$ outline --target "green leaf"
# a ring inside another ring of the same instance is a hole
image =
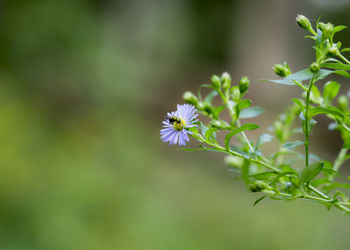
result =
[[[326,192],[328,192],[332,190],[337,188],[350,189],[350,184],[344,183],[339,183],[335,182],[337,183],[333,183],[323,188],[322,189]]]
[[[334,58],[328,58],[323,61],[325,62],[333,62],[340,63],[342,62]]]
[[[220,105],[222,106],[217,106],[219,107],[215,108],[214,112],[214,116],[217,120],[219,116],[222,111],[225,110],[226,107],[224,105]]]
[[[332,115],[342,119],[344,118],[344,116],[340,110],[334,107],[313,107],[309,112],[309,118],[311,118],[319,114],[321,114]]]
[[[274,172],[265,172],[261,173],[248,176],[251,177],[257,180],[267,180],[271,178],[276,176],[276,173]]]
[[[288,79],[284,79],[274,80],[273,80],[264,79],[260,81],[267,81],[279,84],[288,85],[296,85],[296,83],[292,80]]]
[[[320,69],[316,75],[315,81],[323,79],[329,75],[333,73],[334,73],[334,71],[322,69]]]
[[[229,144],[231,137],[241,132],[248,130],[253,130],[258,128],[260,127],[256,124],[252,123],[246,123],[240,127],[235,129],[226,135],[225,140],[225,145],[226,149],[229,149]]]
[[[253,118],[258,116],[264,112],[264,109],[260,107],[249,107],[251,108],[247,108],[241,111],[239,117],[241,119]]]
[[[211,128],[206,131],[204,136],[206,140],[213,139],[215,139],[216,136],[215,133],[217,130],[217,128]]]
[[[344,143],[343,148],[350,149],[350,137],[348,138],[344,141]]]
[[[269,134],[265,134],[267,133],[263,134],[259,137],[259,138],[256,145],[256,149],[260,147],[263,144],[269,142],[273,139],[274,136]]]
[[[241,101],[237,104],[237,106],[236,107],[238,112],[240,112],[240,111],[249,107],[250,107],[251,103],[251,100],[246,99]]]
[[[333,28],[333,32],[335,33],[347,28],[347,26],[343,25],[338,25],[340,26],[336,26]]]
[[[288,149],[292,149],[296,147],[297,146],[302,145],[305,143],[303,142],[298,140],[293,142],[288,142],[282,145],[282,147]]]
[[[316,187],[321,185],[331,183],[331,181],[327,178],[320,178],[322,179],[318,179],[314,180],[311,182],[312,186]]]
[[[321,172],[324,165],[324,162],[318,162],[314,164],[313,164],[308,167],[307,167],[302,171],[301,175],[301,179],[303,183],[308,183],[311,181]]]
[[[200,121],[201,133],[204,138],[205,136],[205,134],[209,128],[206,126],[201,122]]]
[[[292,99],[292,100],[302,111],[304,108],[304,104],[302,100],[297,98]]]
[[[293,81],[302,81],[309,80],[315,75],[308,69],[304,69],[300,71],[288,76],[283,79],[277,80],[262,80],[265,81],[269,81],[275,83],[287,85],[295,85],[297,84]],[[323,79],[333,72],[334,71],[324,69],[320,69],[316,74],[315,76],[315,80],[319,80]]]
[[[342,70],[336,70],[334,71],[333,72],[333,73],[343,76],[347,78],[350,78],[350,74],[346,71]]]
[[[204,102],[206,102],[210,104],[212,103],[213,99],[216,95],[218,95],[217,91],[215,90],[213,90],[204,98]]]
[[[299,71],[284,78],[286,80],[291,80],[302,81],[311,79],[313,77],[314,73],[313,73],[307,68],[308,69],[304,69]]]
[[[205,151],[218,152],[222,152],[224,151],[214,148],[207,148],[203,147],[195,148],[191,148],[181,147],[183,148],[178,148],[178,150],[187,151]]]
[[[340,51],[342,52],[350,52],[350,48],[345,48]]]
[[[330,105],[332,101],[337,95],[339,91],[340,87],[340,85],[338,82],[334,81],[330,81],[325,84],[323,92],[323,103],[326,105]]]
[[[321,104],[322,101],[320,92],[319,91],[317,87],[318,86],[313,85],[311,89],[311,93],[310,98],[313,102],[317,104]]]
[[[335,69],[346,70],[350,70],[350,65],[345,64],[341,63],[324,63],[319,66],[329,68]]]
[[[265,198],[269,196],[266,195],[264,196],[263,196],[258,199],[254,202],[253,206],[255,206],[261,201]]]

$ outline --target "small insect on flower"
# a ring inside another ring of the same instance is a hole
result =
[[[195,118],[199,115],[195,114],[196,110],[194,106],[187,104],[182,105],[177,105],[177,110],[173,112],[168,113],[165,119],[162,123],[163,128],[160,132],[161,138],[164,142],[169,142],[169,144],[176,144],[177,142],[181,145],[186,145],[186,141],[189,141],[188,134],[192,134],[192,132],[185,129],[186,128],[195,127],[195,122],[199,120]]]

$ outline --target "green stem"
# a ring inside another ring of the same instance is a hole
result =
[[[350,61],[348,60],[338,51],[337,54],[337,56],[341,58],[342,60],[348,64],[350,64]]]
[[[304,141],[305,149],[305,166],[308,167],[309,165],[309,115],[310,99],[310,95],[312,87],[314,83],[314,81],[315,75],[314,75],[311,80],[310,80],[306,98],[305,118],[305,143]]]
[[[244,140],[247,144],[249,148],[252,153],[255,151],[247,137],[244,131],[241,132],[241,133]],[[239,122],[238,118],[236,122],[238,127],[241,127],[240,120]]]
[[[231,118],[231,125],[233,125],[235,121],[238,127],[241,127],[240,121],[238,120],[239,119],[235,120],[235,113],[232,107],[229,103],[230,99],[228,90],[227,92],[226,90],[226,95],[220,90],[218,90],[218,92],[219,94],[226,106],[229,111]],[[249,148],[252,153],[255,151],[247,137],[244,131],[242,131],[241,134],[243,138],[243,139],[248,146]]]
[[[334,201],[316,188],[309,184],[307,187],[313,192],[319,196],[320,197],[313,196],[305,193],[301,198],[304,198],[316,201],[328,203],[332,203]],[[207,141],[199,134],[198,134],[196,138],[201,142],[205,143],[223,152],[243,159],[248,159],[243,155],[241,154],[231,150],[227,150],[227,149],[215,143]],[[267,163],[258,159],[250,159],[248,160],[254,163],[265,167],[277,173],[281,173],[283,171],[279,169],[274,167]],[[350,206],[350,203],[345,202],[337,201],[334,205],[340,209],[347,213],[350,213],[350,209],[345,206]],[[292,197],[290,194],[280,193],[275,193],[275,195],[287,196]]]

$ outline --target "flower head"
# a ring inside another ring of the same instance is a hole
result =
[[[163,128],[160,132],[161,138],[164,142],[169,142],[169,144],[176,144],[177,142],[181,145],[185,145],[187,140],[189,141],[188,135],[193,133],[190,131],[186,130],[186,128],[194,127],[197,125],[193,124],[199,119],[195,119],[199,114],[195,114],[196,110],[194,106],[187,104],[182,105],[177,105],[177,110],[173,112],[168,113],[166,117],[165,121],[163,121]]]

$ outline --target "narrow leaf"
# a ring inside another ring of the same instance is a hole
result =
[[[338,117],[342,119],[344,118],[344,116],[337,108],[333,107],[314,107],[310,110],[309,114],[309,118],[311,118],[319,114],[321,114],[332,115]]]
[[[258,199],[254,202],[253,206],[255,206],[261,201],[265,198],[269,196],[264,195],[266,196],[263,196]]]
[[[264,112],[264,109],[260,107],[249,107],[251,108],[247,108],[241,111],[239,117],[241,119],[253,118],[258,116]]]
[[[340,26],[336,26],[333,28],[333,32],[335,33],[347,28],[347,26],[343,25],[338,25]]]
[[[206,131],[204,136],[206,140],[208,140],[213,137],[214,138],[215,138],[215,134],[214,133],[218,130],[215,128],[211,128]]]
[[[314,164],[313,164],[303,170],[301,174],[301,179],[303,183],[308,183],[311,181],[321,172],[324,165],[324,162],[319,162]]]
[[[258,147],[265,143],[270,142],[273,138],[274,136],[264,133],[266,134],[261,135],[258,140],[256,146],[256,148],[260,148]]]
[[[350,65],[345,64],[341,63],[325,63],[321,64],[321,67],[323,67],[335,69],[346,70],[350,70]]]
[[[215,90],[213,90],[204,98],[204,102],[210,103],[211,104],[215,96],[218,95],[217,91]]]
[[[226,135],[225,140],[225,146],[228,150],[229,148],[229,144],[231,137],[241,132],[248,130],[253,130],[258,128],[260,127],[256,124],[252,123],[249,123],[245,124],[240,127],[235,129]]]
[[[323,101],[325,105],[330,105],[332,101],[337,95],[339,91],[340,87],[340,85],[338,82],[334,81],[330,81],[325,84],[323,92]]]
[[[282,147],[288,149],[292,149],[296,147],[297,146],[302,145],[305,143],[303,142],[298,140],[293,142],[288,142],[282,145]]]
[[[350,137],[348,138],[344,141],[344,143],[343,148],[350,149]]]

